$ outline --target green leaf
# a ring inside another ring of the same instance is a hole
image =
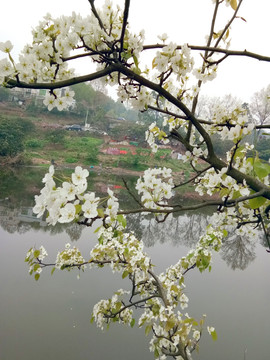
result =
[[[77,204],[76,206],[75,204],[76,214],[80,214],[81,210],[81,207],[83,207],[79,204]]]
[[[39,264],[35,264],[33,270],[36,272],[40,267],[40,265]]]
[[[100,230],[101,226],[99,227],[97,227],[94,232],[95,233],[96,233]],[[99,209],[98,208],[98,210],[99,210]]]
[[[158,304],[154,304],[152,308],[153,315],[155,316],[159,314],[160,306]]]
[[[242,159],[245,155],[245,151],[242,150],[245,150],[245,146],[239,146],[236,151],[234,157],[234,158],[238,158]]]
[[[157,349],[158,348],[155,348],[154,353],[155,358],[159,358],[159,353]]]
[[[37,273],[35,275],[35,280],[38,281],[40,277],[40,275],[41,274]]]
[[[124,271],[122,275],[122,279],[126,278],[129,274],[129,272],[128,271]]]
[[[122,304],[119,300],[115,305],[114,311],[117,312],[122,308]]]
[[[152,325],[147,325],[145,329],[145,334],[147,337],[150,332],[152,328]]]
[[[168,331],[172,329],[175,325],[175,321],[173,319],[169,319],[166,323],[165,327],[165,331]]]
[[[104,218],[104,213],[103,209],[98,208],[97,210],[98,214],[98,215],[100,218]]]
[[[138,59],[133,53],[132,57],[133,56],[134,63],[137,68],[138,68]]]
[[[135,319],[133,318],[130,323],[131,328],[133,328],[135,324]]]
[[[231,0],[230,3],[231,6],[233,10],[236,10],[237,8],[237,0]]]
[[[91,325],[93,323],[95,318],[94,318],[93,314],[90,320]]]
[[[251,209],[256,209],[260,207],[265,203],[267,199],[263,197],[259,197],[255,198],[249,200],[249,205]]]
[[[211,332],[211,334],[213,341],[216,341],[217,339],[217,334],[215,330]]]
[[[34,253],[34,257],[37,258],[38,258],[38,257],[40,254],[40,250],[35,250]]]
[[[258,159],[256,159],[254,165],[254,170],[256,174],[260,179],[264,178],[270,174],[270,165],[267,163],[265,163]]]
[[[53,275],[53,274],[56,269],[54,266],[51,271],[51,275]]]
[[[118,215],[117,218],[117,220],[119,223],[120,224],[125,228],[127,223],[126,218],[122,215]]]

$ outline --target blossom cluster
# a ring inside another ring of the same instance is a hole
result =
[[[99,328],[103,329],[105,324],[109,325],[112,320],[124,324],[128,324],[132,327],[134,322],[132,315],[133,315],[133,309],[129,308],[122,309],[123,307],[123,302],[118,298],[128,292],[121,289],[116,292],[111,299],[105,300],[101,300],[94,306],[93,311],[92,319],[94,320],[96,324]]]
[[[35,279],[38,280],[42,271],[42,266],[41,264],[45,258],[46,256],[47,258],[48,254],[44,247],[42,245],[39,249],[31,248],[29,250],[26,255],[25,260],[25,262],[27,262],[29,266],[29,272],[31,276],[34,272],[35,274]]]
[[[188,298],[184,291],[185,287],[183,275],[186,270],[197,262],[200,272],[210,266],[212,249],[219,250],[221,239],[224,234],[209,227],[206,235],[202,237],[195,251],[179,261],[175,266],[171,266],[167,271],[156,278],[151,277],[152,266],[149,259],[143,252],[143,244],[135,238],[134,234],[123,233],[124,227],[121,225],[116,227],[100,228],[98,233],[99,239],[99,244],[95,246],[91,252],[90,266],[92,267],[96,264],[110,264],[113,270],[122,272],[122,277],[131,276],[136,294],[145,299],[144,311],[138,322],[139,327],[145,326],[146,335],[151,331],[153,335],[150,344],[150,349],[155,355],[165,359],[165,353],[178,353],[180,349],[185,348],[188,353],[188,349],[194,347],[200,339],[204,320],[199,323],[187,313],[183,314],[178,309],[178,304],[184,310],[188,305]],[[111,299],[99,301],[94,307],[92,320],[96,322],[97,326],[103,329],[104,326],[116,321],[133,326],[135,322],[131,306],[126,306],[124,300],[118,298],[127,292],[120,290]],[[212,333],[216,332],[211,326]],[[159,296],[163,292],[163,299]]]
[[[19,61],[15,62],[11,55],[12,45],[9,41],[0,44],[0,50],[6,54],[7,58],[0,60],[0,84],[5,84],[8,79],[13,79],[25,83],[53,83],[60,80],[65,80],[74,77],[74,70],[68,68],[68,61],[72,55],[72,51],[77,56],[78,50],[83,49],[82,56],[87,56],[86,52],[93,52],[91,59],[99,65],[99,68],[104,68],[104,64],[106,56],[102,57],[102,52],[109,52],[114,49],[121,35],[122,25],[122,14],[118,6],[115,10],[110,0],[105,0],[103,7],[99,11],[99,16],[103,26],[100,27],[97,19],[94,14],[84,17],[73,12],[71,16],[62,16],[58,18],[54,18],[48,13],[35,29],[32,30],[33,39],[32,44],[26,45],[19,57]],[[136,35],[129,31],[127,24],[127,30],[125,33],[125,54],[131,54],[124,60],[133,65],[135,57],[137,63],[143,45],[144,37],[143,31]],[[69,106],[74,94],[71,92],[63,96],[57,91],[53,90],[46,98],[44,102],[50,110],[55,107],[61,110]]]
[[[158,146],[156,143],[156,139],[164,144],[167,144],[169,141],[168,137],[167,139],[167,134],[156,125],[156,122],[155,122],[151,124],[148,129],[145,133],[145,137],[148,144],[151,148],[153,153],[157,152],[158,148]]]
[[[203,320],[199,323],[187,313],[183,314],[179,309],[183,310],[187,308],[189,300],[186,294],[183,274],[195,265],[201,271],[211,267],[212,250],[219,250],[224,232],[209,226],[206,235],[202,236],[195,249],[189,252],[187,256],[180,259],[178,263],[170,267],[163,273],[158,276],[153,274],[153,266],[148,256],[144,251],[143,242],[138,240],[134,234],[126,231],[126,217],[118,214],[119,207],[118,201],[111,190],[108,190],[107,206],[105,210],[101,212],[97,208],[99,201],[94,194],[86,192],[88,171],[77,167],[71,177],[71,181],[65,181],[57,188],[54,179],[54,168],[50,167],[49,172],[42,178],[45,185],[40,194],[36,199],[35,211],[41,216],[46,209],[49,213],[50,223],[75,221],[106,216],[98,231],[98,243],[91,249],[89,261],[85,260],[78,248],[66,244],[65,249],[57,254],[55,268],[60,270],[76,268],[84,270],[88,267],[102,266],[106,265],[110,266],[113,272],[120,272],[123,278],[129,277],[133,284],[133,292],[130,299],[136,296],[140,298],[139,302],[143,304],[144,310],[138,322],[139,327],[145,326],[146,335],[152,331],[152,338],[150,342],[150,350],[160,357],[165,359],[167,353],[178,354],[184,349],[187,354],[191,348],[196,346],[201,336]],[[145,171],[144,176],[138,180],[136,187],[146,208],[159,210],[167,207],[167,201],[172,195],[173,183],[171,169],[159,168]],[[133,326],[135,322],[133,315],[132,302],[127,306],[122,296],[127,293],[123,290],[118,290],[111,299],[99,301],[94,307],[92,318],[100,329],[114,321]],[[26,261],[30,264],[30,272],[35,272],[35,278],[39,277],[44,258],[47,254],[45,249],[35,250],[31,249],[27,255]],[[216,336],[214,329],[210,327],[212,336]],[[61,201],[56,203],[58,196]],[[56,218],[55,213],[60,214]]]
[[[157,69],[159,73],[165,73],[171,70],[176,76],[178,82],[182,79],[185,79],[186,75],[192,71],[194,64],[194,60],[192,56],[191,57],[191,52],[187,44],[182,44],[181,50],[177,49],[177,44],[170,42],[169,44],[164,46],[161,51],[157,51],[156,56],[153,60],[152,64],[153,68]]]
[[[143,177],[139,178],[136,185],[136,189],[141,196],[141,201],[145,208],[152,209],[169,209],[167,200],[171,198],[173,194],[172,190],[174,186],[172,176],[172,170],[164,167],[160,168],[149,169],[145,170]]]
[[[86,262],[85,261],[81,254],[81,253],[78,248],[74,247],[72,249],[69,243],[65,244],[65,249],[57,254],[55,266],[56,269],[62,269],[67,268],[69,271],[72,267],[76,266],[83,270],[87,267],[86,266],[82,264]]]
[[[207,170],[203,177],[200,177],[197,181],[198,183],[195,190],[201,195],[207,194],[212,195],[215,193],[219,193],[224,200],[225,198],[230,199],[236,196],[236,192],[242,196],[250,195],[250,191],[247,187],[245,181],[243,184],[237,183],[237,181],[230,176],[226,174],[227,172],[227,168],[223,168],[219,171],[212,168]]]

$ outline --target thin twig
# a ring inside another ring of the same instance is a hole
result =
[[[210,164],[208,167],[200,171],[196,174],[197,175],[188,180],[180,184],[176,185],[173,187],[174,189],[179,187],[183,186],[192,182],[197,178],[203,173],[212,168],[212,167]]]
[[[92,11],[94,15],[98,21],[99,24],[101,28],[102,29],[106,32],[104,33],[107,33],[106,29],[96,9],[94,3],[95,0],[88,0],[90,4],[91,8]]]
[[[139,206],[143,207],[143,205],[135,196],[130,189],[125,179],[123,177],[122,180],[124,184],[126,189],[130,195]]]
[[[121,57],[121,54],[123,50],[124,39],[125,33],[126,28],[127,24],[128,17],[130,4],[130,0],[125,0],[125,4],[123,18],[122,28],[121,32],[120,41],[120,50],[119,57]]]

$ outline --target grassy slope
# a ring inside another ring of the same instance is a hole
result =
[[[26,138],[25,143],[24,161],[28,164],[41,165],[48,166],[53,159],[57,165],[70,166],[82,165],[87,167],[91,165],[95,167],[101,165],[103,170],[107,168],[111,173],[114,168],[121,168],[119,172],[128,174],[129,171],[140,172],[149,167],[169,167],[173,169],[179,181],[188,179],[192,174],[192,170],[189,165],[177,160],[173,160],[170,155],[171,149],[161,149],[155,155],[151,154],[150,150],[143,147],[121,146],[116,146],[117,147],[128,152],[128,154],[122,155],[111,155],[105,154],[103,150],[110,146],[115,147],[114,145],[105,144],[103,137],[95,137],[91,134],[87,132],[76,132],[63,130],[64,125],[79,122],[71,117],[59,116],[56,117],[51,114],[47,116],[39,114],[35,117],[28,114],[21,108],[15,108],[8,111],[1,106],[0,112],[6,117],[13,118],[27,118],[35,124],[35,131]],[[52,134],[55,133],[54,142],[52,142]]]

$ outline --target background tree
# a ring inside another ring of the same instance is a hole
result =
[[[34,126],[31,122],[24,119],[7,119],[3,117],[0,117],[0,156],[5,157],[9,156],[14,157],[20,153],[24,150],[24,140],[27,135],[33,131]]]
[[[253,120],[256,124],[262,125],[267,124],[269,125],[270,119],[270,85],[269,85],[265,88],[264,88],[257,92],[255,92],[251,99],[251,101],[249,105],[250,110]]]
[[[8,89],[4,88],[5,87],[0,86],[0,102],[4,102],[8,100],[9,96],[9,92]]]

